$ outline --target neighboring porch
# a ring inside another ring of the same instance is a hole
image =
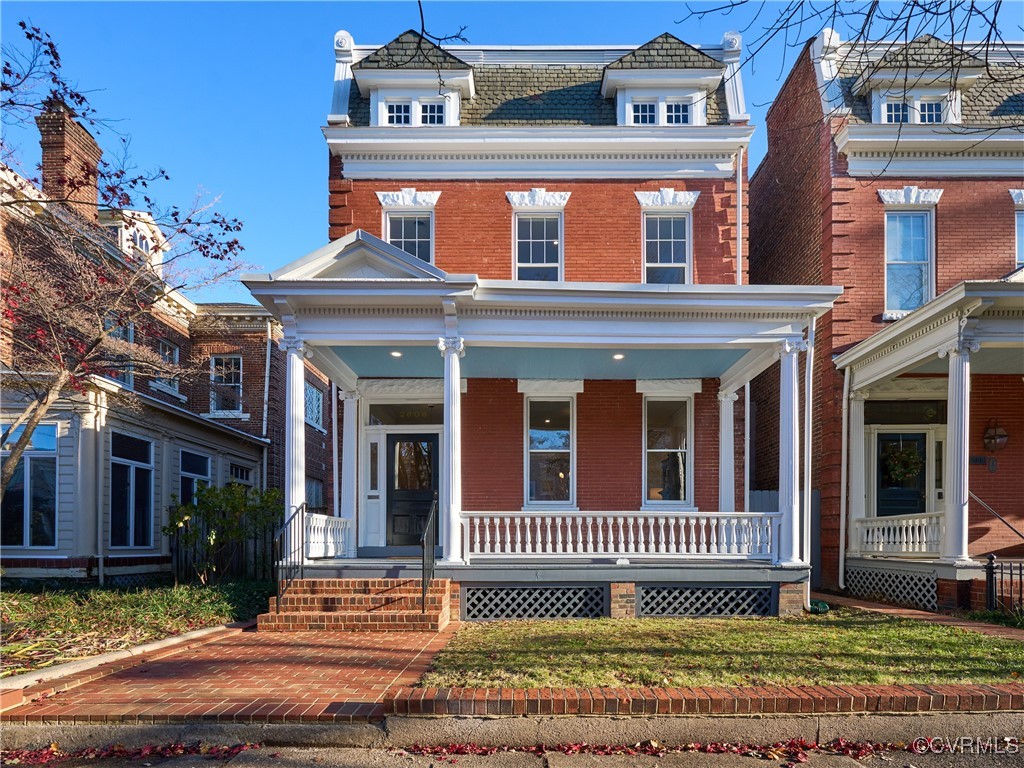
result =
[[[849,487],[846,534],[846,579],[849,590],[873,588],[903,602],[923,585],[965,591],[954,584],[981,578],[981,562],[988,553],[1012,555],[1024,541],[1024,503],[1020,479],[1024,474],[1024,410],[1024,282],[1010,280],[969,282],[961,284],[838,357],[835,364],[847,374]],[[941,593],[924,602],[944,605]]]
[[[598,578],[606,584],[617,577],[607,569],[674,568],[693,563],[692,576],[702,582],[719,579],[764,584],[771,569],[790,569],[806,578],[805,531],[799,512],[799,359],[809,321],[827,311],[840,290],[808,287],[622,285],[481,280],[472,275],[449,275],[363,232],[357,232],[271,275],[247,276],[245,284],[284,324],[289,355],[286,507],[294,511],[303,505],[302,384],[302,355],[310,356],[342,388],[332,405],[340,406],[338,517],[304,515],[308,565],[334,573],[400,572],[414,568],[424,524],[435,490],[438,496],[438,574],[454,580],[525,581]],[[754,509],[745,482],[748,459],[743,386],[773,364],[781,367],[779,494],[773,509]]]

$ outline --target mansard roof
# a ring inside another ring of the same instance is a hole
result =
[[[607,69],[724,69],[724,63],[716,59],[666,32],[611,63],[607,65]]]
[[[368,56],[353,64],[353,69],[395,69],[460,70],[470,69],[469,65],[415,31],[410,29]]]
[[[849,120],[854,123],[870,123],[872,119],[870,95],[857,87],[864,77],[875,72],[889,71],[913,73],[934,71],[937,85],[948,85],[949,75],[969,70],[980,73],[973,84],[962,93],[962,124],[997,127],[1020,125],[1024,119],[1024,65],[1010,57],[993,57],[980,48],[963,49],[928,34],[902,45],[886,42],[848,45],[838,56],[838,83],[844,106],[849,110]],[[919,86],[927,85],[927,81],[915,78]]]

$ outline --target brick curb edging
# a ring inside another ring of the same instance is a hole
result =
[[[104,654],[86,660],[0,680],[0,713],[25,703],[50,696],[59,691],[66,691],[126,669],[150,662],[236,634],[255,626],[255,620],[217,627],[202,629],[179,636],[151,642],[129,649]],[[23,680],[27,675],[33,681],[23,687],[16,687],[19,678]],[[46,677],[54,678],[51,683]],[[66,669],[73,666],[74,670]]]
[[[614,715],[621,716],[893,713],[956,712],[988,712],[1024,710],[1024,683],[990,685],[802,686],[663,688],[545,688],[539,689],[391,688],[382,701],[386,716],[445,716]]]

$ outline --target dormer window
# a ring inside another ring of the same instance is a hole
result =
[[[132,242],[135,248],[147,255],[150,253],[150,240],[136,229],[132,233]]]
[[[899,102],[887,101],[885,107],[886,123],[906,123],[910,122],[910,110],[909,105],[905,102]]]
[[[411,102],[407,101],[401,102],[386,102],[387,118],[387,125],[411,125],[412,119],[412,115]]]
[[[421,117],[421,124],[426,125],[445,125],[445,105],[443,101],[429,102],[420,101]]]
[[[942,123],[943,119],[943,105],[941,101],[924,101],[920,102],[919,114],[921,123],[932,124]]]
[[[690,104],[682,101],[670,101],[666,103],[666,122],[671,125],[690,124]]]
[[[657,101],[634,101],[631,106],[632,110],[632,122],[636,125],[653,125],[657,124]]]

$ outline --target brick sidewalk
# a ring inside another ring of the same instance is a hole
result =
[[[376,720],[384,716],[383,696],[388,687],[414,685],[451,636],[457,624],[438,632],[354,632],[239,633],[124,668],[112,668],[109,674],[63,691],[61,680],[24,689],[27,702],[2,713],[0,721],[10,723],[168,723],[192,721],[261,723],[286,722],[344,722]]]

